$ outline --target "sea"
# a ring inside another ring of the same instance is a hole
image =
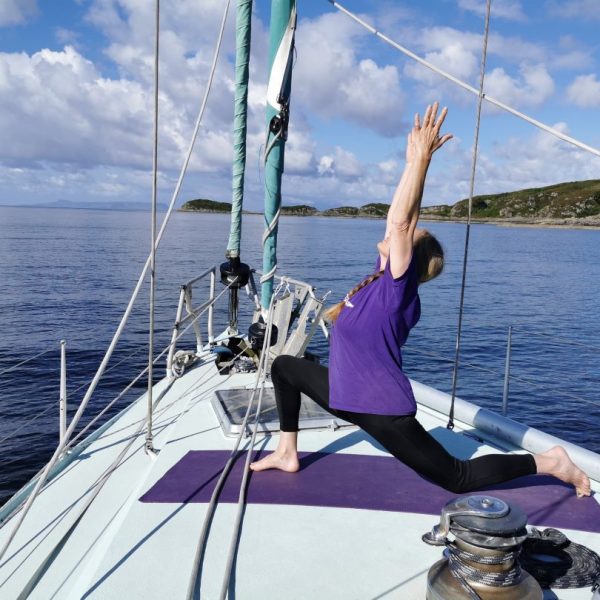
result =
[[[59,406],[60,340],[66,340],[69,419],[73,415],[108,346],[150,250],[150,214],[141,212],[11,207],[0,207],[0,443],[2,462],[0,473],[0,505],[27,482],[52,454],[59,440]],[[471,227],[467,265],[461,344],[457,374],[457,396],[498,412],[502,407],[509,327],[511,340],[508,416],[600,453],[600,231],[556,228],[510,227],[476,224]],[[376,244],[385,233],[383,220],[312,217],[281,217],[278,236],[278,273],[309,282],[334,303],[375,268]],[[446,262],[442,276],[420,287],[422,315],[402,351],[407,376],[450,393],[452,388],[466,228],[460,223],[427,223],[445,248]],[[223,262],[230,226],[229,215],[175,212],[157,254],[155,355],[168,345],[175,317],[180,285],[213,265]],[[80,424],[84,426],[144,368],[148,359],[149,294],[147,281],[107,371]],[[259,215],[245,215],[242,234],[242,260],[257,269],[262,269],[261,239],[265,220]],[[143,379],[104,416],[109,418],[146,390]],[[239,297],[243,332],[253,305],[244,291]],[[309,348],[327,363],[328,343],[321,337]],[[227,325],[227,302],[215,315],[218,332]],[[189,336],[178,347],[194,349],[194,339]],[[165,375],[162,361],[155,369],[157,379]],[[201,302],[208,290],[198,288],[196,299]]]

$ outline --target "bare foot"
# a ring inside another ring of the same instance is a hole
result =
[[[550,474],[567,483],[572,484],[576,489],[577,497],[589,496],[591,493],[590,481],[587,475],[573,463],[565,450],[560,446],[556,446],[545,452],[535,456],[538,472]]]
[[[289,452],[276,450],[276,451],[266,456],[262,459],[250,464],[250,469],[254,471],[261,471],[269,469],[277,469],[289,472],[295,472],[299,470],[299,462],[296,452]]]

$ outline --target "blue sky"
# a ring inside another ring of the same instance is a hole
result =
[[[146,0],[2,0],[0,16],[0,204],[28,204],[55,200],[150,201],[153,3]],[[298,7],[297,57],[293,77],[292,111],[283,194],[285,204],[309,203],[320,208],[389,201],[402,168],[406,132],[415,112],[437,98],[450,109],[445,129],[456,136],[433,158],[423,204],[452,203],[467,196],[476,99],[411,61],[351,21],[325,0],[301,0]],[[600,3],[595,0],[494,0],[485,92],[592,146],[600,148],[600,43],[596,32],[600,23]],[[159,201],[169,201],[187,147],[206,80],[225,1],[162,0]],[[341,3],[404,46],[473,85],[477,85],[485,0],[434,0],[418,2],[346,0]],[[600,178],[600,160],[494,109],[485,108],[476,193],[492,193],[582,179]],[[205,120],[180,200],[199,197],[230,200],[230,184],[234,15],[231,11],[222,55]],[[264,100],[267,76],[267,35],[270,1],[256,0],[254,9],[247,180],[247,208],[258,209],[262,203],[260,151],[264,136]]]

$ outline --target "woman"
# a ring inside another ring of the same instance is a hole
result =
[[[359,284],[343,300],[325,314],[334,323],[331,340],[329,369],[301,358],[280,355],[272,364],[272,376],[281,426],[280,441],[275,452],[250,465],[256,471],[274,468],[290,472],[298,471],[297,436],[301,392],[306,394],[331,413],[362,428],[398,459],[431,481],[455,493],[463,493],[518,477],[538,473],[549,474],[575,486],[578,496],[590,495],[590,480],[569,458],[563,448],[557,446],[542,454],[493,454],[462,461],[450,455],[415,419],[416,403],[409,381],[402,371],[401,348],[420,316],[418,285],[438,275],[443,267],[443,251],[436,239],[428,232],[416,228],[427,170],[433,154],[451,138],[451,134],[439,135],[447,112],[445,107],[438,116],[438,102],[426,109],[422,122],[417,114],[407,142],[406,166],[389,210],[385,237],[378,245],[379,255],[376,273]]]

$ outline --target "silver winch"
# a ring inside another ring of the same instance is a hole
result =
[[[474,495],[455,499],[447,503],[442,510],[440,521],[431,531],[423,535],[423,541],[432,545],[445,546],[444,557],[430,568],[427,580],[427,600],[542,600],[543,592],[536,580],[519,566],[517,559],[522,543],[527,537],[527,515],[519,508],[491,496]]]

